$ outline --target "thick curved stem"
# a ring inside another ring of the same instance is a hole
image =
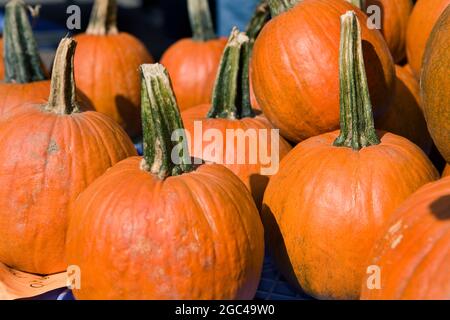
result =
[[[161,64],[147,64],[140,67],[142,77],[141,100],[143,129],[144,157],[142,164],[142,169],[156,175],[161,179],[180,174],[189,172],[193,170],[187,144],[187,140],[184,133],[184,128],[179,109],[173,91],[167,70]]]
[[[257,7],[252,18],[251,19],[247,27],[246,32],[246,33],[250,40],[250,42],[254,42],[262,29],[269,19],[270,17],[270,10],[269,5],[268,5],[266,0],[262,0],[260,4]]]
[[[243,81],[248,88],[248,66],[247,67],[247,72],[243,72],[243,63],[245,59],[248,65],[248,49],[244,51],[244,46],[250,42],[245,33],[241,33],[235,26],[232,31],[227,44],[225,48],[221,59],[213,93],[212,106],[206,117],[211,118],[240,119],[242,115],[243,107],[249,107],[250,101],[242,103],[242,100],[246,95],[249,101],[249,93],[242,95]]]
[[[340,56],[340,115],[341,133],[334,143],[335,146],[342,146],[349,147],[355,150],[359,150],[364,147],[380,144],[380,141],[375,131],[372,109],[363,56],[360,25],[354,11],[350,11],[341,16],[341,33]]]
[[[348,2],[352,4],[360,9],[364,9],[365,5],[365,0],[345,0]]]
[[[217,38],[216,37],[212,21],[211,16],[208,0],[188,0],[188,10],[190,19],[191,27],[193,34],[193,39],[197,41],[206,41]]]
[[[10,83],[27,83],[46,79],[46,74],[42,66],[37,46],[28,18],[25,3],[21,0],[12,0],[5,6],[4,39],[4,54],[5,76],[5,82]]]
[[[91,14],[88,27],[86,31],[87,34],[96,35],[109,35],[118,33],[117,24],[117,5],[116,0],[95,0]]]
[[[274,17],[280,14],[289,10],[290,9],[302,0],[267,0],[267,1],[269,5],[272,17]]]
[[[60,43],[57,50],[53,66],[50,95],[46,110],[57,114],[69,114],[79,111],[76,101],[76,91],[73,70],[73,61],[76,45],[76,41],[71,38],[63,38]]]

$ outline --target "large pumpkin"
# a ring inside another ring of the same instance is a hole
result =
[[[0,127],[0,231],[1,235],[0,248],[0,262],[18,270],[40,274],[49,274],[66,270],[64,255],[65,234],[69,218],[68,208],[82,191],[96,178],[104,173],[110,166],[127,157],[136,154],[133,144],[122,129],[112,119],[97,112],[80,112],[80,107],[75,100],[75,89],[73,77],[73,58],[75,43],[71,38],[61,40],[54,63],[50,98],[45,105],[30,106],[27,110],[8,119]]]
[[[428,184],[409,197],[397,210],[385,233],[379,238],[374,248],[369,265],[379,267],[380,288],[372,287],[372,280],[366,277],[362,284],[362,299],[427,300],[450,300],[450,176],[437,182]]]
[[[234,28],[223,54],[217,75],[216,83],[211,104],[204,104],[190,109],[182,113],[183,121],[187,130],[191,154],[199,159],[224,165],[236,174],[245,184],[252,194],[258,207],[260,207],[265,188],[271,175],[277,171],[280,160],[290,151],[291,147],[279,134],[268,120],[258,111],[254,112],[251,107],[248,74],[249,51],[251,44],[248,37]]]
[[[387,112],[377,119],[376,124],[377,128],[383,130],[402,136],[417,144],[425,153],[430,154],[433,145],[433,142],[427,128],[427,124],[425,120],[421,106],[420,89],[418,81],[410,71],[408,66],[401,67],[396,65],[396,87],[394,97],[390,107]]]
[[[171,140],[171,132],[184,130],[167,74],[161,65],[145,65],[141,68],[143,75],[143,94],[142,101],[144,140],[144,157],[131,157],[117,164],[82,193],[74,205],[67,237],[67,260],[70,265],[78,265],[82,271],[82,284],[80,290],[73,290],[76,299],[253,299],[261,273],[264,251],[263,228],[256,208],[250,194],[240,180],[231,171],[217,164],[192,166],[185,140],[181,137],[176,141]],[[185,147],[174,158],[170,156],[176,145]]]
[[[449,5],[436,24],[430,37],[425,54],[423,70],[421,81],[421,90],[425,117],[432,137],[438,149],[449,164],[450,162],[450,79],[449,75],[450,65],[450,53],[449,49],[450,37],[450,7]]]
[[[413,11],[410,17],[407,30],[407,40],[406,44],[408,61],[416,77],[420,78],[421,71],[424,53],[428,39],[436,22],[445,9],[450,4],[450,0],[418,0],[414,7]]]
[[[224,47],[226,43],[226,38],[217,38],[214,31],[209,10],[208,0],[188,0],[188,6],[193,34],[193,37],[180,40],[167,49],[160,62],[166,67],[170,74],[174,89],[180,109],[185,110],[200,104],[208,103],[211,99],[213,90],[216,73]]]
[[[143,44],[136,38],[130,34],[118,31],[116,24],[116,13],[117,9],[116,0],[96,0],[91,14],[91,18],[86,33],[74,37],[78,43],[75,59],[75,76],[78,88],[85,94],[97,111],[109,115],[125,129],[130,136],[134,137],[141,132],[140,113],[140,82],[137,70],[141,63],[151,63],[153,59]]]
[[[442,175],[443,177],[450,176],[450,165],[448,164],[447,164],[444,169],[443,175]]]
[[[50,90],[50,81],[46,80],[47,73],[42,64],[35,39],[28,19],[26,5],[22,0],[10,0],[5,7],[5,16],[2,46],[3,58],[5,71],[4,81],[0,82],[0,121],[5,119],[22,110],[21,106],[25,103],[44,103],[48,97]]]
[[[395,209],[410,195],[423,185],[438,178],[438,173],[429,160],[418,147],[406,139],[390,133],[375,131],[363,60],[359,25],[354,11],[342,16],[342,46],[340,62],[341,110],[341,130],[316,136],[298,144],[282,161],[279,172],[270,179],[264,198],[262,216],[269,248],[282,272],[294,285],[301,286],[306,293],[318,298],[357,299],[360,294],[361,283],[370,251],[377,237]]]
[[[265,115],[279,129],[285,138],[297,142],[316,135],[338,129],[339,125],[339,17],[348,10],[355,9],[360,20],[366,22],[367,16],[350,4],[342,0],[304,0],[285,12],[281,13],[266,24],[255,43],[251,67],[253,88],[257,99]],[[377,112],[382,113],[388,107],[395,83],[393,62],[386,43],[379,31],[369,29],[366,23],[362,23],[363,44],[370,91]],[[271,1],[270,5],[274,15],[283,8],[282,3],[297,1]]]

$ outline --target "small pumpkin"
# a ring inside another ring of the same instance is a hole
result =
[[[355,9],[359,19],[366,21],[367,16],[351,4],[341,0],[304,0],[296,4],[297,0],[274,0],[269,2],[274,18],[266,24],[255,43],[252,59],[251,78],[256,97],[266,117],[279,129],[284,137],[294,142],[298,142],[310,137],[339,128],[339,71],[338,67],[339,45],[339,16],[349,10]],[[394,90],[395,78],[393,61],[386,43],[379,31],[370,29],[363,22],[362,27],[363,44],[370,90],[376,114],[382,114],[389,105]]]
[[[448,164],[447,163],[444,169],[443,174],[442,176],[445,177],[450,176],[450,165]]]
[[[75,203],[67,236],[67,260],[70,265],[78,265],[82,271],[82,289],[73,291],[76,299],[252,299],[256,291],[262,267],[264,251],[263,228],[256,208],[250,194],[240,180],[231,171],[220,165],[206,163],[194,168],[182,134],[176,142],[171,139],[172,131],[183,132],[183,126],[167,72],[161,65],[142,65],[141,70],[143,76],[142,102],[144,142],[144,156],[129,158],[115,165],[83,192]]]
[[[251,192],[259,209],[260,208],[264,191],[269,179],[279,162],[291,149],[290,145],[274,131],[272,124],[258,111],[254,112],[251,105],[248,72],[249,59],[251,44],[248,37],[234,27],[224,51],[219,68],[211,104],[204,104],[182,112],[183,121],[186,127],[191,153],[194,157],[226,166],[240,178]],[[213,139],[208,134],[213,132],[218,135]],[[271,159],[270,163],[266,163],[266,159]],[[228,141],[233,141],[232,145]],[[201,131],[197,130],[201,127]]]
[[[390,300],[446,300],[450,299],[450,230],[450,176],[436,182],[428,184],[409,197],[396,211],[392,220],[384,233],[378,240],[373,250],[370,265],[379,267],[381,271],[381,278],[380,288],[370,290],[371,279],[363,279],[361,299]]]
[[[135,37],[127,33],[118,31],[116,20],[117,5],[115,0],[95,0],[88,27],[85,33],[75,37],[78,44],[75,59],[75,76],[78,87],[90,101],[96,110],[111,117],[122,126],[132,138],[141,132],[140,111],[140,82],[137,70],[140,64],[153,62],[152,57],[143,44]]]
[[[64,38],[59,45],[54,63],[50,96],[47,104],[30,106],[24,111],[4,121],[0,127],[0,202],[0,261],[12,268],[27,272],[39,274],[48,274],[65,271],[64,254],[65,234],[69,218],[68,209],[80,193],[96,178],[104,173],[110,166],[127,157],[136,154],[133,144],[123,130],[109,117],[93,111],[80,112],[81,107],[75,99],[75,87],[73,75],[73,57],[76,44],[71,38]]]
[[[391,105],[386,113],[377,119],[376,124],[377,128],[383,130],[405,137],[419,146],[426,154],[430,154],[433,144],[431,137],[428,131],[427,124],[425,120],[421,106],[420,89],[419,83],[412,73],[409,71],[407,66],[404,67],[396,66],[396,85],[394,97]]]
[[[431,34],[425,54],[423,69],[421,80],[421,91],[423,102],[423,109],[430,133],[438,149],[447,162],[450,163],[450,81],[449,73],[450,67],[450,54],[449,50],[450,36],[450,7],[449,5],[436,24]]]
[[[5,7],[5,16],[2,46],[2,52],[4,71],[4,81],[0,83],[0,120],[3,120],[22,110],[19,107],[26,103],[44,103],[48,97],[50,90],[50,81],[47,80],[47,72],[41,62],[36,42],[28,19],[26,5],[22,0],[10,0]]]
[[[160,62],[166,67],[170,74],[178,104],[181,110],[185,110],[203,103],[207,103],[211,100],[216,72],[220,61],[221,55],[226,43],[226,38],[218,38],[214,31],[208,4],[208,0],[187,0],[193,37],[180,40],[167,49]]]
[[[350,11],[342,16],[342,32],[340,64],[341,130],[320,135],[301,142],[282,160],[279,172],[270,179],[264,197],[262,216],[268,245],[281,271],[293,285],[301,286],[305,292],[317,298],[356,299],[360,296],[361,284],[371,249],[377,237],[395,209],[410,195],[425,184],[438,179],[438,173],[430,161],[420,149],[405,138],[389,133],[375,131],[366,75],[364,69],[361,30],[355,12]]]
[[[420,77],[424,53],[429,37],[434,26],[440,16],[448,6],[450,4],[450,0],[418,0],[409,19],[407,31],[406,46],[408,62],[418,80]]]

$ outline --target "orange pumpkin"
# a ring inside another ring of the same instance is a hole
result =
[[[421,80],[421,91],[423,102],[423,107],[426,120],[432,137],[439,151],[445,159],[447,163],[450,163],[450,81],[449,73],[450,67],[450,53],[449,49],[450,37],[450,7],[449,5],[436,24],[431,35],[426,49]]]
[[[420,89],[419,84],[415,77],[408,71],[408,67],[404,67],[396,66],[396,87],[394,97],[391,105],[387,112],[376,120],[376,126],[377,128],[402,136],[417,144],[427,155],[432,151],[433,142],[427,128],[427,124],[425,120],[421,106]]]
[[[280,130],[282,135],[289,140],[297,142],[316,135],[338,129],[339,125],[339,71],[338,67],[339,45],[339,16],[348,10],[355,9],[360,20],[366,22],[367,16],[350,4],[341,0],[304,0],[285,12],[279,14],[266,24],[256,41],[252,58],[251,77],[256,97],[266,117]],[[382,114],[389,105],[395,83],[393,61],[385,41],[379,31],[370,29],[363,22],[362,33],[364,50],[370,90],[376,112]],[[274,16],[285,1],[274,1],[269,3]]]
[[[397,207],[410,195],[423,185],[438,178],[437,170],[418,147],[404,138],[387,132],[375,132],[366,76],[364,69],[360,29],[356,13],[350,12],[342,16],[342,38],[340,62],[341,110],[341,130],[320,135],[301,142],[282,161],[279,172],[271,178],[264,196],[262,216],[269,247],[280,269],[292,284],[302,287],[305,292],[317,298],[355,299],[359,297],[363,277],[370,250],[383,227]]]
[[[450,176],[450,165],[448,164],[447,164],[444,169],[443,175],[442,175],[443,177]]]
[[[248,68],[244,67],[249,58],[249,38],[235,28],[232,32],[222,57],[213,94],[212,104],[204,104],[190,109],[182,113],[183,121],[186,127],[190,144],[190,151],[193,156],[206,161],[222,164],[235,173],[244,183],[251,192],[254,198],[258,208],[260,208],[264,191],[270,177],[277,169],[278,163],[291,149],[290,145],[274,131],[272,124],[261,114],[256,115],[252,110],[250,102],[250,95],[248,75]],[[271,159],[270,163],[265,161],[267,156]],[[201,132],[196,128],[201,128]],[[214,138],[209,135],[214,134]],[[232,141],[231,145],[228,141]]]
[[[78,44],[75,59],[75,76],[78,87],[90,101],[97,111],[108,115],[123,127],[130,136],[134,137],[141,132],[140,111],[140,82],[137,70],[140,64],[154,61],[142,42],[130,34],[117,31],[116,16],[117,6],[115,0],[96,0],[91,14],[91,18],[86,33],[74,37]]]
[[[409,18],[413,8],[413,4],[412,0],[365,0],[365,8],[367,13],[369,14],[374,12],[368,12],[367,11],[370,7],[374,5],[379,7],[381,10],[381,31],[388,45],[395,62],[399,63],[406,57],[406,35]]]
[[[171,132],[183,130],[179,112],[167,73],[161,65],[145,65],[141,67],[143,75],[142,101],[144,141],[144,158],[132,157],[121,162],[109,170],[82,193],[74,205],[67,237],[67,260],[70,265],[78,265],[82,271],[82,289],[73,291],[76,299],[253,299],[261,273],[264,250],[263,228],[256,208],[250,194],[242,183],[231,171],[218,164],[193,166],[183,137],[176,141],[171,141]],[[171,157],[172,150],[181,144],[183,148],[176,159]]]
[[[193,38],[187,38],[178,41],[167,50],[162,57],[161,62],[169,71],[179,106],[181,110],[185,110],[203,103],[207,103],[211,100],[215,77],[223,49],[226,43],[226,38],[217,38],[214,32],[207,0],[188,0],[188,6],[193,34]]]
[[[26,6],[22,0],[10,0],[5,7],[5,19],[2,46],[2,73],[5,66],[4,82],[0,82],[0,121],[9,117],[22,110],[21,106],[26,103],[44,103],[48,97],[50,90],[50,81],[46,80],[47,73],[41,62],[37,47],[28,18]]]
[[[428,184],[409,197],[396,211],[393,219],[382,236],[378,240],[373,251],[370,265],[379,267],[381,271],[380,278],[381,282],[379,288],[373,289],[371,279],[363,279],[361,299],[391,300],[446,300],[450,299],[450,177],[432,183]]]
[[[50,98],[45,105],[30,106],[27,110],[8,119],[0,127],[0,189],[0,229],[2,241],[0,241],[0,262],[19,270],[40,274],[49,274],[66,270],[64,255],[65,234],[69,218],[68,209],[80,193],[95,179],[106,171],[110,166],[127,157],[136,154],[133,144],[122,129],[112,119],[97,112],[80,112],[78,104],[75,100],[75,87],[73,77],[73,56],[76,43],[68,37],[60,42],[54,63]]]
[[[450,0],[418,0],[414,7],[413,11],[410,17],[407,30],[406,47],[408,61],[417,79],[420,78],[423,57],[427,42],[433,28],[436,22],[445,9],[450,4]]]

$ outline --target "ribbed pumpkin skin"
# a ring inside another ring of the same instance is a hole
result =
[[[436,22],[445,9],[450,4],[450,0],[418,0],[414,7],[414,8],[409,20],[407,32],[407,54],[408,62],[417,78],[420,78],[423,56],[429,37]]]
[[[450,166],[448,163],[445,168],[443,173],[443,177],[445,177],[450,176]]]
[[[227,41],[226,37],[207,41],[198,41],[188,38],[177,42],[168,49],[164,54],[161,60],[161,64],[163,64],[169,72],[174,90],[180,110],[185,110],[203,104],[209,103],[211,99],[217,71],[223,50]]]
[[[382,12],[382,27],[381,31],[388,45],[395,62],[399,62],[405,58],[406,52],[406,36],[408,21],[413,8],[412,0],[366,0],[366,8],[373,5],[376,5],[380,7]]]
[[[395,209],[410,195],[423,185],[438,178],[438,173],[429,160],[418,147],[401,137],[388,133],[380,134],[382,144],[365,148],[357,152],[350,148],[332,146],[339,132],[331,132],[307,140],[297,145],[282,162],[279,173],[271,178],[264,196],[262,216],[268,243],[282,272],[294,285],[299,283],[307,293],[318,298],[357,299],[360,294],[361,284],[370,251],[383,225],[388,220]]]
[[[316,135],[338,129],[339,125],[339,70],[340,16],[350,10],[355,10],[361,23],[363,46],[370,92],[375,111],[382,113],[388,105],[394,89],[395,79],[393,63],[389,50],[381,34],[375,30],[369,30],[366,25],[366,15],[345,1],[327,0],[304,0],[287,12],[276,17],[265,26],[255,43],[251,67],[253,88],[258,102],[267,118],[280,130],[282,135],[289,140],[297,142]]]
[[[0,261],[9,266],[22,271],[41,274],[49,274],[65,270],[67,266],[64,262],[64,250],[65,236],[68,220],[68,208],[80,193],[95,179],[104,173],[109,167],[128,156],[137,154],[132,143],[122,129],[110,118],[95,112],[88,112],[69,115],[58,115],[48,112],[43,112],[36,107],[12,118],[0,126],[0,196],[0,226],[2,242],[0,240]]]
[[[383,130],[405,137],[419,146],[427,154],[430,152],[433,145],[421,107],[420,89],[418,81],[408,69],[408,66],[404,67],[396,66],[396,87],[394,97],[390,107],[386,113],[377,119],[376,127]]]
[[[226,131],[231,130],[234,134],[239,130],[249,133],[253,129],[257,136],[267,130],[268,135],[266,142],[259,138],[256,147],[246,139],[245,156],[246,161],[243,165],[238,162],[238,149],[237,142],[235,142],[234,150],[227,148],[226,139],[223,143],[223,156],[220,164],[225,166],[238,176],[252,194],[258,208],[260,208],[269,177],[261,175],[262,168],[269,168],[271,164],[262,164],[260,154],[271,156],[272,152],[271,144],[272,140],[271,130],[275,128],[272,125],[263,115],[259,115],[253,118],[243,118],[239,120],[217,119],[209,119],[205,117],[212,105],[201,105],[188,110],[182,113],[183,122],[187,131],[191,134],[188,136],[190,148],[190,154],[205,161],[214,161],[215,159],[208,157],[209,153],[201,152],[211,145],[215,145],[216,141],[203,141],[203,136],[194,135],[194,121],[201,121],[203,133],[208,130],[213,129],[218,130],[226,138]],[[280,135],[278,152],[280,162],[285,157],[292,148]],[[254,146],[257,153],[257,162],[252,164],[249,163],[251,147]],[[192,137],[199,144],[200,148],[196,149],[192,142]],[[234,159],[233,164],[226,164],[228,158]]]
[[[403,299],[410,300],[450,300],[450,178],[446,178],[437,182],[426,185],[411,196],[399,207],[385,233],[377,242],[374,248],[371,264],[381,267],[381,289],[375,290],[369,290],[365,280],[362,285],[362,299],[393,300]]]
[[[25,105],[34,104],[41,104],[47,101],[50,91],[50,80],[45,80],[43,81],[39,81],[27,83],[0,83],[0,121],[3,121],[22,111]]]
[[[263,229],[257,211],[250,194],[236,176],[223,166],[215,165],[202,165],[194,172],[161,180],[139,168],[142,158],[132,157],[116,165],[81,194],[74,207],[67,238],[67,263],[80,266],[82,273],[81,290],[73,290],[77,299],[252,299],[259,281],[264,251]]]
[[[136,136],[141,132],[140,113],[140,79],[138,69],[141,64],[154,62],[152,58],[143,44],[137,38],[122,32],[114,35],[92,35],[84,34],[74,37],[78,44],[74,60],[74,69],[77,86],[88,98],[97,111],[108,115],[123,127],[130,136]]]
[[[449,49],[450,37],[450,5],[439,20],[430,37],[425,55],[423,71],[421,79],[421,91],[425,116],[431,135],[438,149],[449,164],[450,162],[450,79],[449,75],[450,65],[450,53]]]

